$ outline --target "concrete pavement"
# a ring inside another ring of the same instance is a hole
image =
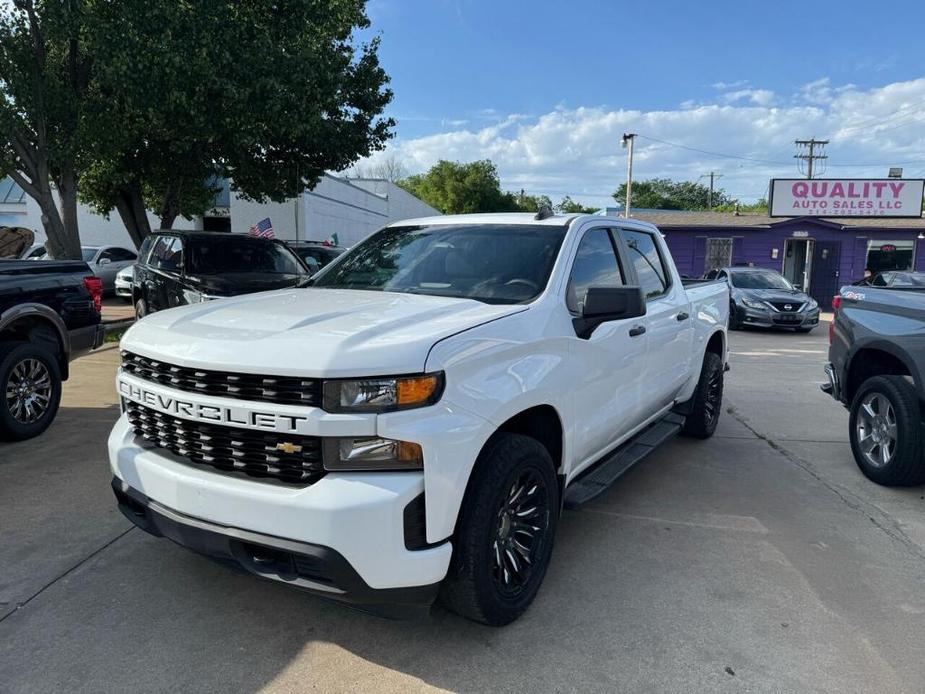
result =
[[[393,622],[371,617],[280,586],[233,573],[168,542],[131,529],[113,507],[104,453],[105,437],[117,413],[112,381],[118,355],[114,349],[78,361],[58,420],[42,439],[0,447],[0,692],[89,691],[397,691],[858,692],[919,692],[925,679],[925,591],[924,488],[901,490],[878,488],[859,474],[846,445],[846,412],[818,390],[826,345],[824,328],[811,334],[733,333],[732,371],[727,375],[727,409],[716,437],[706,442],[677,439],[652,456],[595,503],[562,519],[550,573],[535,604],[521,620],[505,629],[491,629],[463,621],[439,609],[421,622]]]

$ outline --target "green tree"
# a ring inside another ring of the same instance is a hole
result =
[[[219,176],[231,178],[233,189],[248,199],[282,201],[314,186],[326,170],[342,170],[385,145],[395,122],[380,116],[392,95],[377,57],[378,39],[359,45],[353,30],[369,26],[364,0],[202,0],[194,3],[171,0],[124,0],[98,3],[92,37],[97,92],[90,114],[94,123],[82,198],[103,214],[116,209],[137,245],[150,231],[146,208],[158,213],[161,227],[170,228],[177,217],[201,214],[211,207],[214,190],[208,182]]]
[[[677,210],[709,210],[710,191],[708,186],[697,182],[687,181],[674,181],[666,178],[633,181],[631,205],[635,208]],[[714,189],[712,197],[713,207],[723,206],[733,202],[722,189]],[[626,194],[626,184],[622,183],[613,196],[616,201],[625,204]]]
[[[545,206],[552,209],[553,207],[551,200],[547,195],[528,195],[523,189],[518,193],[506,193],[505,196],[510,205],[512,211],[529,212],[538,212],[541,207]]]
[[[440,160],[426,173],[410,176],[398,182],[404,189],[445,214],[458,214],[484,212],[518,211],[518,207],[515,194],[502,192],[496,168],[490,160],[481,160],[468,163],[463,163]]]
[[[713,211],[720,212],[737,212],[741,214],[762,214],[766,215],[768,212],[768,202],[766,198],[761,198],[754,203],[746,204],[740,203],[736,200],[720,206],[714,206]]]
[[[86,3],[79,0],[58,1],[15,0],[0,4],[0,176],[9,175],[38,204],[49,250],[53,257],[77,259],[81,258],[77,222],[77,196],[80,173],[78,144],[83,136],[82,106],[89,87],[91,61],[85,53],[85,32],[88,25]],[[55,193],[60,200],[60,208],[56,204]]]
[[[561,213],[570,214],[591,214],[596,212],[601,208],[586,206],[576,201],[574,201],[567,194],[555,208]]]

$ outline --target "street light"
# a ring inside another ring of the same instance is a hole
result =
[[[624,133],[621,139],[621,145],[624,149],[628,149],[628,159],[627,178],[626,195],[624,217],[629,219],[631,207],[632,187],[633,146],[637,133]]]

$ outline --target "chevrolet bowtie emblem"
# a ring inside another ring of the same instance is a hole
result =
[[[276,450],[284,453],[291,454],[302,452],[303,448],[301,445],[297,445],[289,442],[284,442],[276,444]]]

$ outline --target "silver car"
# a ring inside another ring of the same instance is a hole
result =
[[[116,276],[120,271],[135,264],[137,260],[137,255],[135,251],[116,246],[82,246],[82,259],[87,262],[94,274],[102,280],[104,294],[114,293]]]
[[[132,290],[134,279],[134,271],[135,265],[133,264],[117,272],[115,280],[115,295],[129,303],[132,303]]]

